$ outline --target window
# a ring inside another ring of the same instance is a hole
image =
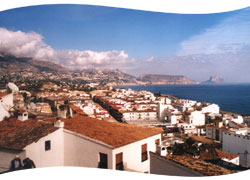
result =
[[[51,149],[51,141],[49,140],[47,141],[45,141],[45,151],[47,151]]]
[[[98,168],[100,168],[107,169],[108,167],[108,155],[103,153],[99,153],[99,159]]]
[[[143,162],[147,160],[148,158],[147,148],[147,144],[143,144],[141,147],[141,161]]]
[[[116,155],[116,170],[124,170],[123,161],[123,153],[122,152],[117,154]]]

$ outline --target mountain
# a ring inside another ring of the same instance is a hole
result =
[[[137,79],[144,82],[147,82],[149,84],[199,84],[199,82],[198,82],[191,80],[184,76],[180,75],[170,75],[154,74],[143,74]]]
[[[213,84],[218,83],[222,83],[225,81],[223,79],[217,76],[212,76],[209,78],[210,79],[201,83],[208,84]]]
[[[26,58],[26,57],[19,58],[12,56],[8,55],[4,55],[0,54],[0,69],[1,69],[0,73],[1,75],[3,74],[18,73],[27,72],[40,73],[45,72],[49,73],[49,72],[54,74],[61,73],[67,73],[68,71],[67,69],[61,66],[51,62],[47,61],[42,61],[34,60],[30,58]]]
[[[78,70],[78,72],[74,72],[73,74],[79,73],[78,74],[78,76],[84,77],[85,80],[89,82],[98,82],[104,85],[106,84],[112,86],[122,85],[126,85],[145,84],[137,79],[136,77],[125,73],[118,69],[84,69],[82,70]]]
[[[35,60],[31,58],[26,58],[24,57],[20,58],[9,55],[0,54],[0,78],[2,75],[1,81],[11,81],[20,83],[26,81],[39,81],[43,80],[48,81],[57,81],[72,82],[76,84],[99,83],[97,84],[114,86],[121,85],[135,85],[142,84],[140,85],[151,84],[197,84],[198,82],[191,80],[184,76],[171,75],[149,74],[145,74],[137,78],[134,76],[127,74],[123,72],[118,69],[90,69],[74,70],[70,70],[60,65],[56,64],[52,62]]]

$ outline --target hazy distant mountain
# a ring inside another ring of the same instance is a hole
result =
[[[225,81],[223,79],[218,77],[219,76],[212,76],[209,78],[210,79],[201,83],[210,84],[218,83],[222,83]]]
[[[184,76],[180,75],[171,75],[155,74],[142,74],[138,79],[138,80],[146,82],[149,84],[199,84],[199,82],[191,80]]]

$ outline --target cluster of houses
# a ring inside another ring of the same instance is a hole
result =
[[[33,94],[19,90],[13,83],[9,83],[6,89],[0,91],[0,172],[8,171],[11,160],[18,154],[22,159],[29,157],[34,161],[37,167],[64,166],[74,166],[100,168],[158,174],[192,176],[222,175],[244,170],[250,167],[249,146],[249,129],[244,123],[242,116],[221,112],[218,105],[174,98],[166,96],[158,96],[146,91],[134,91],[130,89],[104,90],[97,90],[87,93],[82,91],[52,92],[46,91]]]

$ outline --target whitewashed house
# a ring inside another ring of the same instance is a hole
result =
[[[231,121],[235,121],[233,122],[240,124],[244,123],[244,119],[243,118],[241,115],[236,115],[238,116],[233,116],[231,120]]]
[[[62,119],[62,121],[51,118],[44,120],[39,120],[29,119],[25,121],[14,120],[6,121],[2,121],[0,124],[0,154],[2,171],[7,169],[11,160],[18,154],[22,157],[28,157],[34,161],[37,167],[62,166],[76,166],[113,169],[141,172],[149,172],[149,151],[156,152],[156,146],[161,143],[161,134],[162,130],[158,128],[140,127],[133,125],[121,124],[116,122],[112,123],[82,116],[76,116],[72,118]],[[7,125],[11,128],[3,128]],[[13,123],[13,126],[12,126],[8,123]],[[19,131],[16,129],[22,129]]]
[[[196,126],[200,126],[205,125],[205,115],[200,111],[186,111],[184,115],[185,121],[190,124]]]
[[[157,109],[158,117],[159,121],[165,121],[166,119],[167,114],[171,111],[170,110],[174,109],[174,107],[172,105],[163,103],[159,103]]]
[[[203,112],[201,113],[206,113],[219,114],[220,108],[217,104],[207,104],[204,108],[203,106],[201,110]]]

